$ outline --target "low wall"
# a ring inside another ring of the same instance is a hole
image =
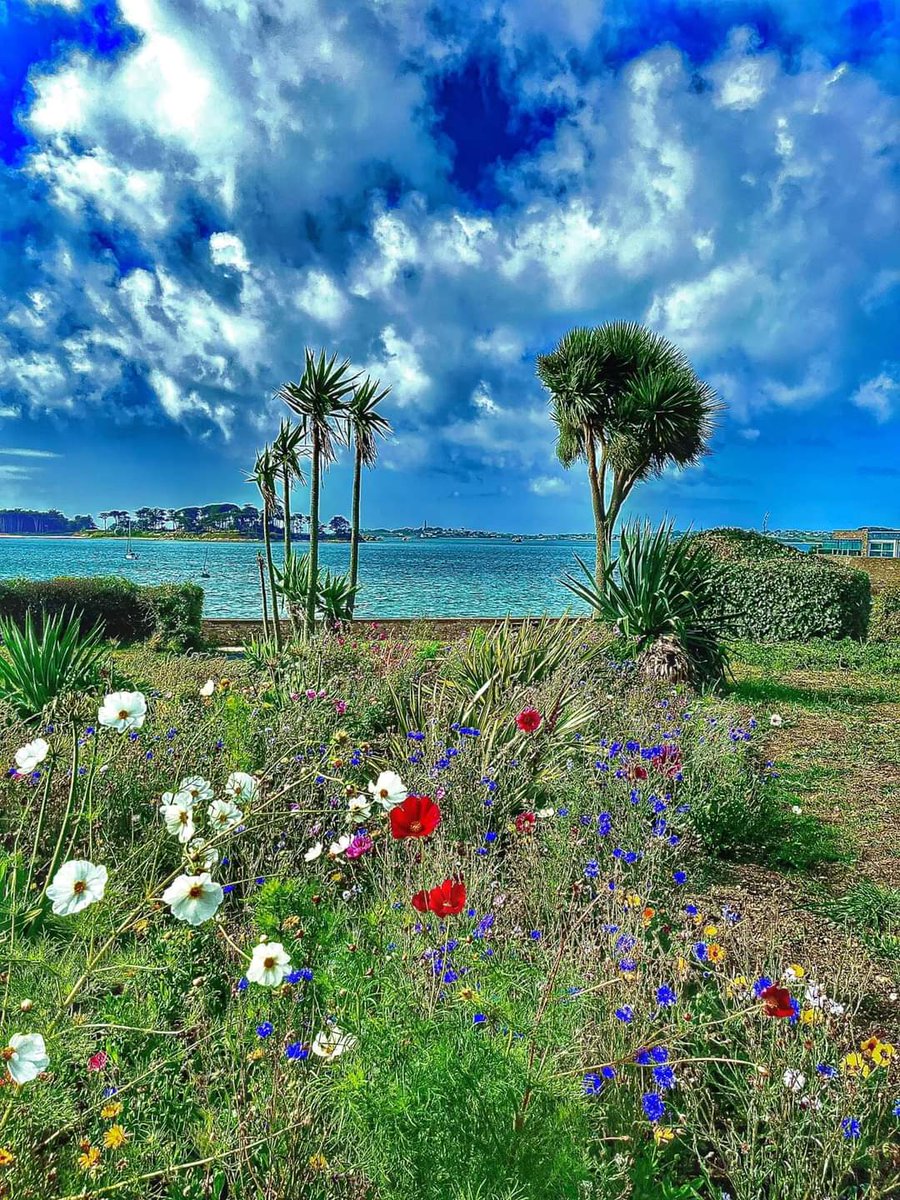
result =
[[[420,637],[451,641],[474,627],[490,628],[496,626],[503,618],[448,617],[443,618],[385,619],[374,622],[370,620],[357,620],[349,623],[349,633],[370,635],[374,626],[387,631],[389,635],[400,634],[414,628]],[[254,637],[263,637],[263,626],[261,620],[247,619],[209,619],[202,620],[202,636],[208,644],[219,646],[237,646]],[[510,618],[513,626],[535,621],[539,618]],[[291,628],[288,622],[282,620],[282,628],[286,636],[290,636]]]

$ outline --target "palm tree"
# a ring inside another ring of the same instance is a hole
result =
[[[281,386],[276,394],[297,415],[303,438],[311,445],[309,572],[311,583],[307,598],[306,627],[309,634],[314,630],[318,571],[319,510],[321,470],[335,460],[337,447],[346,441],[345,419],[346,415],[345,397],[352,392],[357,376],[352,374],[349,359],[339,362],[335,353],[328,360],[323,349],[318,356],[307,347],[303,374],[298,383],[287,383]]]
[[[586,461],[591,492],[596,536],[596,580],[599,586],[605,576],[615,526],[623,505],[637,482],[659,475],[669,464],[682,468],[697,463],[708,450],[719,405],[713,388],[699,379],[685,355],[668,340],[635,322],[613,322],[592,329],[576,328],[567,333],[551,353],[537,356],[537,375],[550,394],[551,416],[557,428],[557,456],[566,468],[581,459]]]
[[[378,406],[391,390],[390,386],[382,388],[379,380],[367,376],[363,382],[354,388],[352,396],[347,406],[347,421],[354,445],[354,469],[352,495],[350,561],[350,587],[356,589],[358,576],[358,552],[360,533],[361,473],[363,466],[373,467],[377,458],[376,437],[387,438],[393,430],[386,418],[377,411]],[[350,602],[351,614],[356,594],[355,589]]]
[[[274,566],[271,543],[270,528],[271,515],[277,506],[276,485],[278,469],[271,447],[267,445],[257,455],[252,473],[247,477],[247,481],[256,484],[263,502],[263,511],[262,520],[265,552],[273,609],[273,622],[276,647],[279,651],[282,645]]]
[[[302,444],[303,439],[301,428],[287,420],[282,420],[279,431],[272,444],[272,450],[282,483],[284,532],[283,556],[285,564],[290,557],[292,549],[291,541],[292,527],[290,492],[295,480],[302,486],[306,481],[300,462],[306,451]]]

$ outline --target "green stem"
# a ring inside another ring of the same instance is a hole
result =
[[[269,526],[271,514],[268,501],[264,505],[264,541],[273,613],[272,623],[276,649],[280,651],[282,647],[279,606],[276,586],[274,565],[270,531]]]
[[[350,584],[352,589],[356,588],[358,576],[358,563],[360,528],[362,457],[360,445],[357,440],[355,451],[351,517],[350,574]],[[355,590],[350,599],[350,614],[352,618],[355,603]]]
[[[312,430],[312,452],[310,494],[309,563],[309,575],[308,592],[306,600],[306,635],[311,637],[315,629],[316,607],[316,599],[318,587],[318,553],[319,519],[320,463],[320,435],[318,427],[313,423]]]

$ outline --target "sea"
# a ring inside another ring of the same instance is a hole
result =
[[[363,619],[460,616],[525,616],[585,612],[585,607],[559,582],[564,572],[577,569],[576,553],[592,566],[594,542],[550,539],[516,542],[506,539],[413,539],[407,542],[395,539],[360,544],[360,591],[355,615]],[[0,537],[0,578],[23,577],[38,579],[64,575],[121,575],[139,584],[194,581],[205,589],[204,616],[258,618],[260,602],[257,555],[262,545],[246,542],[134,540],[135,560],[126,560],[124,540],[92,538]],[[344,572],[349,566],[349,545],[341,543],[320,544],[320,564]],[[282,546],[275,544],[276,561]]]

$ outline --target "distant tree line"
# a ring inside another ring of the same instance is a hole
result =
[[[64,534],[96,529],[95,523],[91,515],[77,515],[71,518],[54,509],[44,511],[18,508],[0,510],[0,534]]]
[[[263,513],[256,506],[223,503],[179,508],[142,507],[135,510],[106,510],[98,514],[104,532],[125,533],[130,528],[134,533],[167,532],[190,534],[222,533],[261,539],[263,535]],[[97,530],[98,526],[90,515],[80,515],[69,518],[57,510],[42,511],[19,509],[0,510],[0,533],[23,534],[71,533]],[[336,515],[319,528],[320,536],[342,540],[350,540],[351,524],[344,516]],[[280,504],[272,509],[269,522],[269,535],[277,540],[284,538],[285,524],[283,510]],[[298,513],[290,516],[290,535],[300,540],[308,540],[308,518]]]

